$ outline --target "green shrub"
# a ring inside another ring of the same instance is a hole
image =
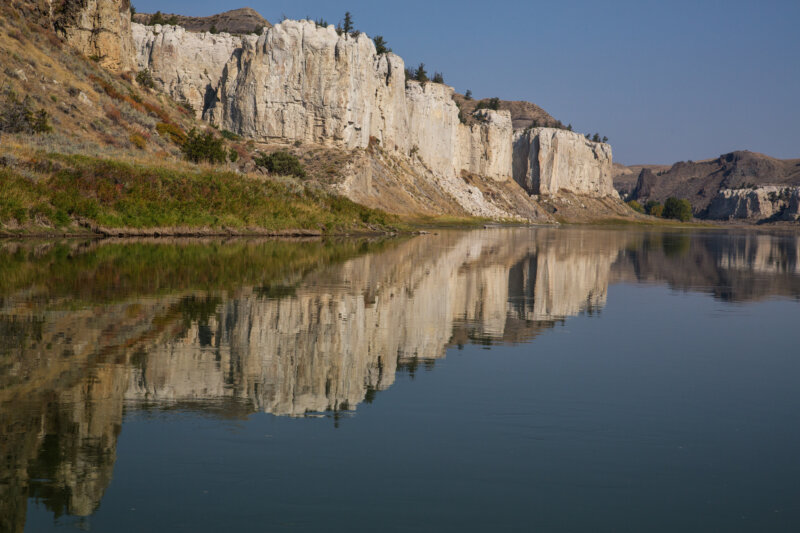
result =
[[[177,126],[170,123],[161,122],[156,125],[157,131],[161,136],[170,140],[177,145],[182,146],[187,138],[186,134]]]
[[[628,206],[635,211],[643,214],[646,212],[645,211],[641,204],[637,201],[635,200],[631,200],[627,202]]]
[[[663,205],[659,204],[654,206],[650,209],[650,210],[648,214],[655,217],[663,217],[664,207]]]
[[[224,147],[224,142],[222,138],[218,138],[211,132],[199,133],[193,128],[189,133],[181,148],[186,158],[191,161],[197,163],[203,161],[207,161],[211,163],[222,163],[226,161],[228,155]]]
[[[145,149],[146,145],[146,139],[141,135],[137,133],[131,134],[129,139],[132,144],[141,150]]]
[[[482,100],[476,105],[476,110],[485,109],[495,110],[495,111],[499,110],[500,104],[500,100],[498,97],[494,97],[487,100]]]
[[[653,216],[660,216],[663,211],[663,206],[658,201],[650,200],[644,205],[644,209],[647,214]],[[655,214],[654,211],[658,211],[658,214]]]
[[[692,220],[692,210],[691,205],[687,200],[670,197],[665,201],[663,212],[663,218],[669,218],[676,219],[684,222]]]
[[[166,20],[160,11],[157,11],[155,14],[151,15],[150,19],[149,20],[149,24],[150,26],[157,25],[157,24],[161,25],[165,24]]]
[[[148,69],[144,69],[136,74],[136,81],[140,86],[153,89],[155,86],[154,81],[150,72]]]
[[[262,154],[253,160],[257,166],[266,168],[270,173],[280,175],[286,175],[295,176],[299,178],[306,178],[306,173],[298,158],[291,154],[283,151],[279,151],[268,155]]]
[[[49,115],[43,108],[36,111],[31,110],[30,97],[26,96],[21,102],[13,91],[6,92],[6,99],[0,110],[0,132],[15,133],[45,133],[53,130],[49,123]]]

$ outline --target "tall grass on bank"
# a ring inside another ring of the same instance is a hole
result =
[[[106,228],[193,228],[246,230],[251,229],[268,230],[311,229],[329,233],[351,230],[385,228],[394,222],[394,217],[322,191],[284,180],[257,178],[209,168],[173,169],[78,155],[49,154],[24,163],[0,168],[0,224],[8,227],[67,227],[79,221],[90,222]]]

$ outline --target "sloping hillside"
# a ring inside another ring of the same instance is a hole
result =
[[[228,11],[205,17],[195,17],[173,14],[138,13],[132,16],[133,21],[142,24],[153,24],[158,23],[182,26],[190,31],[199,32],[224,32],[235,34],[261,33],[263,28],[268,28],[272,26],[266,19],[253,9],[248,7]]]
[[[695,162],[678,162],[668,169],[654,172],[652,168],[643,168],[638,177],[636,186],[630,197],[639,201],[654,200],[661,202],[672,196],[689,200],[695,213],[702,214],[722,189],[744,189],[767,185],[795,186],[800,185],[800,159],[782,160],[758,153],[746,151],[735,151],[710,160]]]
[[[628,166],[615,162],[613,164],[613,181],[614,187],[624,198],[631,194],[636,187],[639,175],[643,169],[648,169],[655,173],[668,170],[671,166],[667,165],[632,165]]]
[[[456,93],[453,97],[462,111],[462,115],[469,125],[474,122],[473,112],[481,107],[495,108],[494,103],[497,103],[496,110],[505,110],[510,112],[514,129],[524,129],[532,126],[547,127],[561,127],[561,123],[540,107],[530,102],[524,101],[516,101],[498,100],[494,102],[489,98],[478,100],[468,99],[463,95]]]

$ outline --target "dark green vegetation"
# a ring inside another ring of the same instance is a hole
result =
[[[136,76],[136,81],[140,86],[151,89],[155,87],[154,82],[152,75],[148,69],[144,69],[146,70],[139,71]]]
[[[301,179],[306,177],[306,173],[304,168],[297,157],[289,153],[283,151],[279,151],[271,154],[263,154],[253,159],[257,166],[266,168],[271,173],[281,175],[293,176]]]
[[[645,212],[649,215],[657,217],[662,217],[664,210],[664,206],[658,202],[654,200],[650,200],[644,205]]]
[[[165,168],[76,155],[69,156],[49,154],[36,159],[0,168],[0,223],[10,228],[21,228],[33,231],[62,231],[77,225],[140,229],[157,228],[167,234],[192,228],[246,233],[302,229],[331,233],[350,231],[387,230],[395,218],[381,211],[366,208],[347,199],[296,183],[283,183],[275,180],[249,178],[233,172],[199,168]]]
[[[671,197],[666,200],[663,209],[663,217],[675,219],[682,221],[688,221],[692,219],[692,209],[691,205],[687,200]]]
[[[13,133],[45,133],[51,131],[52,128],[49,123],[47,110],[41,109],[34,111],[31,107],[31,101],[29,96],[20,101],[15,92],[8,90],[5,95],[5,100],[0,108],[0,132]]]
[[[670,197],[663,206],[660,202],[654,200],[650,200],[643,206],[636,200],[631,200],[626,203],[630,208],[639,213],[646,214],[658,218],[673,219],[685,222],[691,221],[693,216],[691,204],[686,200]]]
[[[608,141],[608,137],[606,136],[601,137],[599,133],[595,133],[592,135],[588,134],[585,134],[585,138],[590,141],[600,143],[600,142],[605,143],[609,142]]]
[[[497,96],[486,100],[479,101],[476,107],[476,110],[484,109],[488,109],[497,111],[500,107],[500,100]]]
[[[391,48],[388,48],[387,43],[382,35],[378,35],[373,39],[376,49],[376,53],[379,55],[389,53],[392,51]]]
[[[173,15],[169,17],[164,17],[160,11],[158,11],[151,16],[149,21],[149,25],[154,25],[158,24],[163,25],[178,25],[178,20],[177,16]]]
[[[210,163],[225,163],[228,154],[224,147],[223,139],[215,136],[213,132],[198,133],[196,129],[192,129],[187,136],[181,147],[184,154],[187,159],[195,163],[206,161]]]
[[[644,214],[645,213],[645,209],[643,207],[639,202],[635,200],[627,201],[627,205],[636,212]]]

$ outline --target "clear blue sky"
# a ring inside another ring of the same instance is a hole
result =
[[[239,7],[253,7],[274,24],[284,15],[290,18],[322,17],[335,24],[349,9],[358,29],[372,36],[382,34],[396,53],[412,65],[424,61],[429,71],[443,71],[446,82],[461,92],[471,89],[475,96],[532,101],[579,131],[608,135],[617,161],[627,164],[660,163],[709,158],[738,149],[747,149],[782,158],[800,158],[800,0],[588,1],[470,0],[337,1],[325,0],[234,0],[234,4],[208,0],[132,0],[139,12],[161,11],[201,16]]]

